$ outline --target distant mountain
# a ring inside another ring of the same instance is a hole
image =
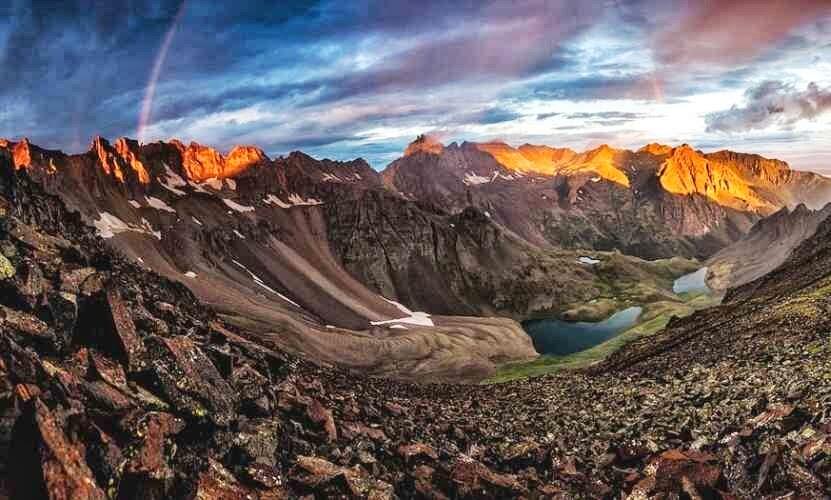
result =
[[[786,163],[757,156],[723,151],[707,155],[686,145],[675,147],[651,144],[635,152],[603,146],[582,153],[543,146],[524,145],[517,148],[498,142],[441,145],[430,139],[430,148],[424,148],[425,137],[407,148],[407,154],[389,165],[382,173],[385,185],[407,197],[430,202],[454,213],[472,205],[488,212],[495,221],[533,244],[572,248],[616,249],[628,254],[651,258],[681,255],[705,258],[744,235],[757,220],[780,209],[804,203],[810,207],[820,207],[831,199],[831,180],[815,174],[791,170]]]
[[[793,210],[784,208],[754,225],[748,234],[738,241],[715,254],[707,263],[709,268],[707,282],[712,289],[721,291],[747,284],[767,274],[786,262],[794,250],[803,242],[814,235],[819,225],[831,215],[831,203],[820,210],[811,210],[801,203]]]

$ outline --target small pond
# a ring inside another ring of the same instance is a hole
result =
[[[709,293],[710,290],[706,283],[708,268],[704,267],[697,271],[683,276],[675,280],[673,287],[673,292],[677,294],[684,293],[695,293],[702,292]]]
[[[531,320],[523,323],[524,329],[532,339],[536,350],[541,354],[556,355],[562,356],[585,350],[601,343],[634,326],[642,311],[642,307],[631,307],[620,311],[601,322],[570,322],[554,319]]]

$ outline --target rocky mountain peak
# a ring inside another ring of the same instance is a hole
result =
[[[32,152],[31,145],[27,137],[24,138],[13,146],[12,154],[14,163],[16,169],[20,169],[32,164]]]
[[[427,134],[423,134],[418,136],[415,140],[408,145],[403,155],[408,156],[421,152],[422,153],[434,154],[438,155],[442,153],[444,149],[444,147],[440,141],[434,136]]]
[[[214,148],[191,142],[182,152],[182,166],[188,178],[195,181],[201,181],[213,178],[220,179],[232,177],[250,168],[267,160],[265,153],[261,150],[252,146],[235,146],[226,158]]]
[[[115,150],[117,154],[127,165],[131,167],[136,174],[139,181],[143,184],[148,184],[150,181],[150,176],[147,168],[139,157],[140,145],[137,141],[124,137],[120,137],[115,144]]]
[[[647,153],[658,156],[662,156],[667,155],[672,153],[673,147],[666,145],[658,143],[653,142],[646,145],[641,148],[638,152]]]
[[[93,140],[89,152],[97,157],[99,166],[103,169],[106,174],[114,177],[120,182],[124,183],[124,175],[119,160],[120,158],[107,140],[100,136],[96,136]]]

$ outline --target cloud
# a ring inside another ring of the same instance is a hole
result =
[[[550,112],[546,113],[541,113],[536,115],[536,119],[539,120],[544,120],[553,117],[558,116],[562,113],[556,112]]]
[[[500,107],[493,107],[484,111],[479,118],[478,123],[483,124],[496,124],[515,120],[521,117],[522,115],[513,110]]]
[[[793,0],[785,2],[774,0],[721,0],[703,2],[664,2],[664,8],[676,9],[679,14],[654,33],[653,48],[660,64],[674,66],[688,66],[698,64],[714,64],[725,66],[752,59],[770,49],[798,28],[806,23],[818,20],[831,14],[831,4],[826,0]]]
[[[571,113],[566,117],[570,119],[587,120],[606,120],[613,119],[629,121],[643,118],[646,114],[635,112],[603,111],[598,112],[583,112]]]
[[[529,94],[539,98],[577,101],[588,100],[634,99],[647,100],[660,100],[662,91],[661,85],[652,73],[640,73],[631,75],[615,76],[606,76],[602,75],[571,78],[563,78],[559,75],[546,79],[529,83],[526,88]]]
[[[728,110],[708,114],[705,119],[708,132],[724,132],[728,133],[743,132],[755,129],[763,129],[773,126],[787,127],[803,120],[811,120],[831,109],[831,88],[820,88],[816,83],[810,83],[805,90],[799,90],[793,85],[773,80],[769,80],[745,91],[746,103],[742,106],[734,106]]]

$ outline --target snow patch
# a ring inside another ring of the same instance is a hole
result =
[[[391,328],[396,324],[408,324],[420,326],[435,326],[429,314],[424,312],[413,312],[405,306],[395,301],[382,297],[385,300],[399,309],[407,317],[382,321],[374,321],[370,323],[373,325],[393,325]]]
[[[272,204],[276,205],[281,208],[290,208],[292,205],[284,202],[278,197],[270,193],[263,201],[267,204],[272,205]]]
[[[289,197],[289,202],[294,205],[321,205],[322,203],[321,201],[313,198],[309,198],[304,200],[301,196],[295,193],[291,193]]]
[[[590,179],[591,182],[596,183],[601,181],[602,179],[602,178],[598,176]]]
[[[180,176],[172,170],[166,162],[162,162],[165,169],[165,179],[160,181],[161,185],[168,190],[177,195],[184,195],[187,193],[177,188],[188,186],[188,183]]]
[[[246,239],[246,237],[241,233],[237,230],[233,230],[234,234],[241,239]]]
[[[324,173],[322,179],[322,181],[327,182],[344,182],[341,178],[329,173]]]
[[[163,239],[161,231],[154,230],[153,226],[144,218],[141,219],[143,230],[139,232],[145,232],[154,236],[159,240]]]
[[[587,256],[582,256],[577,259],[579,263],[587,265],[595,265],[601,262],[600,260]]]
[[[184,275],[189,278],[196,278],[197,276],[197,274],[196,273],[192,271],[189,271],[184,274]]]
[[[223,184],[222,180],[221,180],[217,178],[209,178],[204,181],[204,184],[206,184],[211,188],[214,190],[218,191],[222,190]]]
[[[194,216],[192,216],[192,221],[198,225],[202,226],[204,224],[201,221]]]
[[[492,217],[490,212],[489,211],[485,211],[484,214],[486,217],[490,218]]]
[[[485,176],[480,176],[476,174],[468,172],[462,182],[466,185],[477,185],[489,183],[492,181],[492,178],[484,177]]]
[[[108,212],[102,212],[99,214],[100,218],[93,223],[99,236],[106,239],[112,238],[116,234],[131,230],[131,228],[122,220]]]
[[[138,201],[134,200],[129,200],[128,203],[132,206],[137,209],[141,208],[142,206]]]
[[[401,324],[394,324],[390,326],[390,329],[402,329],[406,330],[409,329],[405,326]]]
[[[114,235],[128,231],[152,235],[161,240],[161,231],[154,231],[152,226],[143,218],[141,219],[142,227],[138,228],[130,225],[114,215],[108,212],[103,212],[99,214],[99,219],[94,221],[93,224],[96,229],[97,234],[101,237],[107,239],[114,237]]]
[[[147,199],[150,206],[158,210],[167,211],[167,212],[176,213],[176,210],[174,209],[162,200],[151,196],[147,198]]]
[[[222,201],[230,208],[235,211],[242,213],[247,212],[251,212],[255,211],[255,207],[241,205],[237,203],[232,200],[223,198]]]

